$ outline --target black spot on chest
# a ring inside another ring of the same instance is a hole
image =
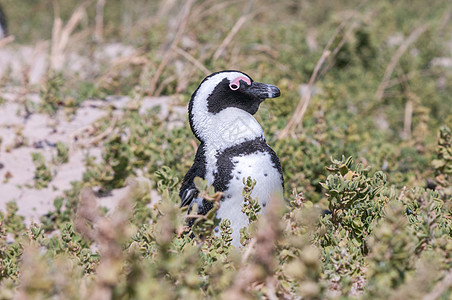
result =
[[[281,181],[283,181],[281,166],[279,160],[274,151],[270,148],[262,137],[261,137],[247,141],[235,146],[229,147],[217,155],[217,173],[214,174],[214,181],[213,186],[218,191],[226,191],[233,177],[232,172],[237,161],[233,158],[240,156],[244,156],[258,152],[270,154],[273,165],[281,175]],[[253,167],[250,164],[249,167]]]

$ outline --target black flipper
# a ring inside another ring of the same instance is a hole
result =
[[[6,17],[5,13],[4,13],[2,8],[0,5],[0,39],[5,38],[7,35],[8,37],[8,31]]]
[[[194,198],[198,195],[198,191],[195,186],[194,182],[194,178],[197,177],[205,178],[206,168],[205,147],[202,142],[198,149],[195,158],[194,163],[185,176],[179,193],[181,200],[181,207],[186,206],[191,204]]]
[[[199,191],[195,188],[188,188],[183,191],[181,197],[180,195],[181,200],[181,204],[180,206],[182,207],[190,205],[193,199],[197,196],[198,192]]]

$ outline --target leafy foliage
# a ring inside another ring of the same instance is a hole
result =
[[[104,299],[372,299],[451,298],[452,234],[450,97],[452,74],[448,68],[433,62],[451,52],[445,39],[452,31],[447,19],[447,1],[424,2],[384,1],[363,2],[351,1],[262,1],[247,14],[240,2],[195,1],[181,31],[181,39],[171,46],[176,30],[171,27],[180,22],[179,7],[159,1],[141,1],[126,4],[111,0],[105,7],[105,40],[126,42],[141,51],[134,59],[101,65],[87,78],[66,71],[48,76],[41,86],[25,86],[42,97],[37,109],[53,116],[64,110],[70,119],[84,99],[129,92],[132,100],[123,108],[108,107],[106,116],[92,123],[92,131],[98,137],[89,144],[101,148],[101,157],[87,156],[84,177],[54,201],[54,209],[40,219],[40,224],[27,225],[15,202],[10,202],[0,214],[0,299],[27,298]],[[206,70],[241,69],[259,81],[273,83],[281,88],[282,98],[263,102],[256,117],[264,129],[268,142],[281,159],[288,203],[272,202],[263,209],[251,195],[256,183],[252,178],[244,179],[242,208],[251,224],[241,231],[242,248],[232,247],[230,221],[215,219],[222,195],[198,177],[195,183],[202,197],[213,204],[214,209],[202,217],[179,207],[178,187],[194,158],[196,144],[187,122],[169,107],[167,116],[158,107],[140,113],[142,97],[148,95],[175,95],[176,103],[185,106]],[[332,53],[320,69],[304,119],[289,138],[278,137],[294,110],[325,46],[331,38]],[[428,24],[426,31],[408,47],[396,64],[381,98],[374,96],[389,65],[418,22]],[[40,28],[23,20],[23,9],[14,11],[13,1],[5,1],[11,5],[11,17],[12,31],[21,32],[19,40],[42,34]],[[34,154],[36,189],[48,186],[55,175],[42,155]],[[127,191],[114,210],[107,212],[99,206],[102,197],[119,189]],[[69,146],[59,142],[53,164],[65,164],[70,157]],[[46,11],[37,4],[32,9],[42,12],[29,17],[51,33]],[[93,51],[104,44],[89,40],[84,46],[87,57],[94,57]],[[19,127],[9,151],[27,143]],[[79,29],[93,25],[95,10],[91,5],[86,12],[86,22]],[[61,15],[66,18],[75,4],[61,2]],[[149,11],[160,12],[152,17],[153,30],[149,30]],[[137,20],[134,30],[127,29],[127,20]],[[25,111],[33,113],[34,106],[25,100]],[[187,226],[187,220],[194,220],[192,228]],[[155,90],[150,90],[150,82],[155,82]]]
[[[53,175],[51,170],[49,166],[46,165],[46,162],[44,156],[40,153],[32,153],[32,158],[36,168],[35,173],[35,188],[40,189],[48,186],[49,183],[52,179],[54,175]]]

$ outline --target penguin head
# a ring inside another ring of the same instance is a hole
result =
[[[192,95],[189,106],[189,115],[190,125],[195,135],[202,141],[202,131],[210,126],[214,126],[215,122],[240,116],[241,120],[251,118],[255,121],[252,116],[256,113],[261,103],[268,98],[275,98],[280,96],[280,92],[278,88],[273,85],[256,82],[249,76],[242,72],[230,70],[213,73],[206,77]],[[222,125],[217,123],[217,126]]]

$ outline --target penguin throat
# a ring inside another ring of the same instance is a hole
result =
[[[252,115],[240,109],[232,107],[229,107],[216,114],[202,114],[202,116],[196,115],[194,117],[194,122],[196,134],[202,142],[205,142],[208,147],[212,149],[222,150],[231,146],[240,144],[248,140],[251,140],[260,137],[264,138],[263,130],[260,125]]]

